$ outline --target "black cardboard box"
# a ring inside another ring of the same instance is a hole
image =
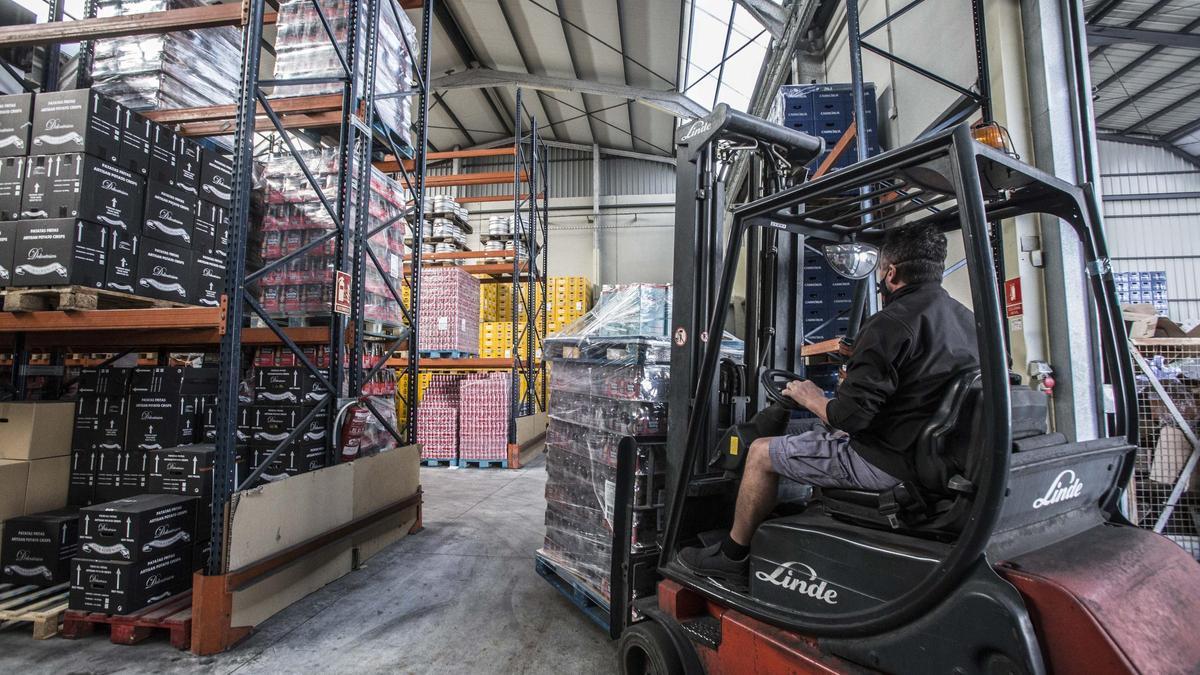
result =
[[[149,168],[152,138],[154,137],[154,129],[158,125],[137,113],[122,107],[121,113],[122,121],[121,144],[118,165],[142,177],[146,176]]]
[[[202,167],[202,155],[201,148],[195,141],[180,136],[176,148],[177,157],[174,174],[168,182],[174,187],[199,198],[199,190]]]
[[[23,156],[29,153],[30,132],[32,124],[32,111],[33,95],[28,93],[0,96],[0,157],[10,157]]]
[[[139,562],[75,558],[72,563],[69,607],[74,610],[112,614],[129,614],[188,590],[191,586],[192,572],[191,558],[193,549],[190,544],[186,549],[157,554]]]
[[[93,504],[96,476],[97,452],[92,450],[72,450],[68,489],[67,504],[78,507]]]
[[[186,248],[192,248],[194,236],[193,232],[196,207],[196,198],[188,193],[174,188],[167,184],[152,181],[147,184],[145,195],[145,214],[141,232],[147,237]]]
[[[119,161],[121,144],[121,108],[116,102],[88,89],[79,89],[59,92],[38,93],[34,98],[30,155],[83,152],[114,163]]]
[[[193,229],[194,233],[193,249],[200,253],[225,255],[224,249],[227,243],[229,209],[203,200],[198,200]],[[218,252],[218,241],[223,239],[227,242],[220,246]]]
[[[95,476],[93,501],[100,504],[130,496],[122,489],[121,468],[124,453],[120,451],[102,450],[95,450]]]
[[[150,492],[147,488],[148,453],[141,451],[125,451],[123,455],[122,462],[120,466],[120,487],[126,491],[128,496]]]
[[[195,500],[181,495],[140,494],[79,509],[79,556],[92,560],[114,560],[135,562],[168,552],[189,551],[194,540]]]
[[[133,369],[129,390],[132,394],[180,394],[196,396],[201,395],[216,395],[219,375],[217,367],[141,367]]]
[[[195,441],[195,397],[176,394],[134,394],[129,397],[129,420],[126,435],[126,450],[145,452],[190,444]]]
[[[159,299],[192,304],[191,287],[192,289],[191,250],[148,238],[142,238],[139,243],[137,283],[138,294]]]
[[[269,405],[289,405],[296,406],[300,405],[302,399],[306,369],[302,367],[273,367],[271,368],[256,368],[255,373],[255,402]]]
[[[17,222],[0,222],[0,288],[12,286],[13,276],[13,262],[16,244]]]
[[[125,439],[128,413],[128,400],[124,394],[99,396],[89,394],[80,396],[77,400],[72,445],[73,450],[98,450],[121,451],[125,449]]]
[[[13,263],[13,287],[33,286],[78,285],[100,288],[104,285],[107,261],[105,228],[89,222],[70,218],[18,221]]]
[[[81,368],[76,391],[80,395],[109,396],[122,396],[128,393],[130,382],[134,369],[126,367],[104,366],[100,367]]]
[[[147,465],[147,491],[156,494],[175,494],[196,497],[204,504],[211,499],[212,473],[215,456],[215,446],[211,444],[199,444],[166,449],[149,453]]]
[[[29,158],[23,156],[19,157],[6,157],[0,158],[0,220],[16,220],[21,218],[22,203],[25,175],[25,166]]]
[[[70,571],[70,561],[78,549],[78,514],[76,509],[63,509],[11,518],[4,522],[3,539],[0,549],[0,580],[20,586],[29,584],[42,587],[51,586],[68,581]]]
[[[194,303],[202,306],[215,307],[219,306],[221,297],[225,290],[226,261],[223,257],[209,255],[194,251],[192,269],[195,276],[192,294]]]
[[[305,418],[312,408],[304,406],[265,404],[256,404],[242,407],[240,413],[239,427],[249,433],[249,445],[272,448],[287,437]],[[323,441],[327,425],[327,416],[323,413],[317,413],[310,426],[297,438],[297,442],[310,442]]]
[[[150,147],[148,169],[146,175],[147,182],[170,183],[176,178],[177,166],[180,155],[180,144],[183,139],[167,127],[159,124],[153,124],[151,131]]]
[[[326,467],[325,447],[295,445],[280,453],[273,461],[269,463],[260,476],[264,482],[274,482],[288,477],[302,474]],[[254,451],[254,460],[253,465],[256,469],[269,455],[272,449],[259,449]]]
[[[201,149],[201,170],[198,196],[203,199],[225,207],[231,206],[232,192],[232,160],[229,155],[206,149]]]
[[[106,289],[133,294],[138,294],[137,279],[138,254],[141,240],[140,234],[132,231],[123,233],[114,228],[109,231],[108,260],[105,282]]]
[[[138,229],[142,219],[143,182],[139,176],[121,167],[81,153],[29,157],[27,161],[25,184],[23,188],[22,215],[27,218],[77,218],[123,230]]]

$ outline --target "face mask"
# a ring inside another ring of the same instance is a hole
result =
[[[883,276],[883,277],[878,283],[878,288],[885,305],[891,300],[894,295],[895,291],[890,288],[887,282],[887,277],[891,270],[889,269]]]

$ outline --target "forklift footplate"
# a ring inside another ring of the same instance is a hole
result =
[[[705,616],[680,622],[681,626],[691,640],[696,643],[715,650],[720,646],[722,637],[721,625],[719,620],[710,616]]]

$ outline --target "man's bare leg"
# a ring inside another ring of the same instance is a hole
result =
[[[777,496],[779,477],[773,468],[769,453],[770,438],[759,438],[750,445],[737,498],[734,521],[729,537],[741,547],[748,547],[754,532],[775,506]]]

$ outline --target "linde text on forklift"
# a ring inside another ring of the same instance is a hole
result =
[[[818,581],[818,577],[814,569],[804,563],[790,561],[778,565],[770,575],[758,570],[755,575],[759,579],[798,593],[802,595],[806,595],[832,605],[837,603],[837,590],[827,587],[827,582],[823,580]]]

